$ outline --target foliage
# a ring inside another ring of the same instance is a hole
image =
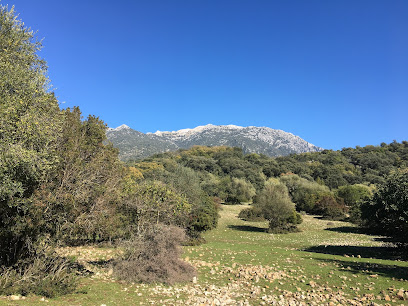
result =
[[[83,121],[79,108],[63,110],[63,126],[57,149],[59,160],[53,172],[49,176],[49,182],[40,188],[35,194],[33,199],[38,207],[46,208],[40,218],[44,231],[52,234],[56,239],[72,244],[84,243],[89,241],[94,242],[117,238],[117,232],[121,223],[120,216],[116,214],[122,186],[122,181],[125,174],[122,164],[118,159],[118,152],[111,145],[104,145],[106,126],[99,118],[92,116]]]
[[[343,200],[347,207],[349,216],[348,220],[353,223],[357,224],[361,224],[362,220],[361,219],[361,205],[365,202],[369,200],[373,197],[373,190],[376,188],[373,186],[368,186],[360,184],[353,185],[348,185],[339,187],[335,192],[336,196],[338,202]]]
[[[185,227],[188,221],[188,216],[191,210],[191,205],[185,196],[176,192],[167,185],[159,181],[148,181],[135,185],[135,189],[123,199],[121,209],[124,221],[124,229],[127,233],[127,236],[138,235],[153,224],[160,224],[175,225]]]
[[[337,201],[333,195],[331,194],[325,194],[316,202],[315,209],[315,213],[321,215],[325,218],[328,219],[337,220],[341,220],[345,218],[346,216],[347,208],[342,201]]]
[[[407,246],[408,242],[408,169],[400,170],[390,175],[386,180],[385,184],[380,187],[371,201],[367,201],[362,207],[362,218],[364,226],[370,230],[383,235],[391,237],[394,242],[403,246]]]
[[[0,294],[5,295],[16,294],[27,295],[31,293],[48,297],[54,297],[66,294],[71,293],[77,288],[77,278],[72,269],[70,264],[67,259],[59,257],[47,243],[40,243],[31,248],[31,254],[24,259],[17,262],[14,266],[8,267],[0,267]]]
[[[276,179],[269,179],[266,183],[264,189],[256,198],[254,205],[257,209],[261,210],[264,218],[269,221],[269,231],[275,233],[284,233],[298,230],[296,226],[301,219],[297,215],[295,211],[295,205],[291,200],[289,196],[287,187]]]
[[[213,229],[217,226],[218,220],[218,208],[216,203],[214,199],[206,198],[200,201],[198,205],[194,205],[191,212],[189,222],[187,228],[187,232],[188,236],[194,239],[199,239],[200,233],[208,230]]]
[[[158,161],[141,161],[142,166],[147,163],[159,165],[156,169],[163,168],[160,171],[156,170],[153,172],[144,172],[145,180],[153,179],[173,190],[174,193],[186,199],[189,204],[189,211],[187,215],[183,214],[183,222],[169,223],[185,228],[189,237],[195,239],[199,238],[201,232],[214,228],[217,224],[218,212],[216,204],[209,194],[204,191],[202,187],[205,181],[205,175],[176,163],[176,165],[167,159],[161,159]],[[163,209],[171,209],[171,207],[166,208],[164,205]],[[139,163],[133,164],[137,168]],[[214,197],[215,193],[210,195]]]
[[[309,177],[315,180],[320,180],[327,186],[333,189],[346,185],[363,184],[367,185],[376,184],[382,184],[389,173],[397,168],[408,166],[408,142],[403,140],[401,144],[395,141],[389,144],[382,143],[380,146],[372,146],[349,148],[344,148],[339,151],[325,150],[320,152],[307,153],[275,158],[280,168],[280,173],[292,172],[302,177]]]
[[[163,282],[169,284],[173,284],[176,282],[192,281],[195,271],[193,267],[180,259],[181,253],[180,245],[186,239],[182,229],[172,226],[167,226],[159,224],[149,228],[141,235],[134,237],[132,240],[125,243],[125,253],[121,259],[115,261],[113,266],[114,270],[114,275],[120,279],[132,282]]]
[[[36,54],[41,48],[41,44],[35,37],[32,31],[14,16],[14,10],[0,5],[0,110],[0,265],[11,266],[21,259],[30,256],[29,247],[30,241],[36,241],[41,233],[31,215],[33,208],[31,197],[37,188],[46,181],[47,174],[52,171],[57,157],[55,153],[57,138],[60,128],[60,119],[58,103],[50,89],[47,73],[46,63]]]
[[[255,207],[251,207],[243,209],[239,212],[238,217],[239,218],[246,221],[253,221],[251,222],[263,221],[265,220],[262,209],[260,207],[254,206]]]
[[[336,191],[337,198],[338,197],[343,199],[345,204],[351,207],[362,203],[370,199],[373,195],[373,189],[365,185],[360,184],[357,184],[353,185],[348,185],[339,187]]]
[[[299,211],[304,211],[308,213],[316,213],[315,205],[323,195],[330,194],[330,190],[325,186],[319,184],[313,181],[308,180],[294,174],[287,174],[280,176],[279,180],[287,187],[292,200],[296,205],[296,209]]]
[[[226,191],[227,195],[226,202],[234,204],[236,204],[244,202],[248,202],[252,200],[256,193],[256,191],[252,184],[243,179],[235,178],[234,176],[229,182],[227,186]]]

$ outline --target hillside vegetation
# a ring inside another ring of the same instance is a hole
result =
[[[31,30],[16,18],[13,10],[0,5],[0,225],[0,301],[7,303],[11,300],[34,303],[53,298],[52,302],[70,304],[134,304],[138,302],[169,303],[241,303],[273,302],[279,300],[350,303],[353,299],[360,303],[373,300],[386,301],[408,300],[406,292],[400,288],[406,285],[406,263],[394,260],[406,260],[408,229],[408,142],[335,151],[326,151],[275,158],[257,154],[244,154],[240,148],[198,146],[187,150],[157,155],[144,160],[124,163],[118,159],[118,151],[106,139],[107,125],[99,118],[91,115],[84,119],[78,107],[61,109],[48,79],[46,62],[37,55],[42,46]],[[387,237],[364,236],[360,231]]]
[[[321,215],[327,219],[348,220],[361,225],[366,225],[373,228],[373,223],[380,221],[371,222],[369,214],[362,214],[363,207],[369,203],[380,187],[388,184],[387,178],[391,175],[399,177],[400,185],[392,188],[398,189],[402,187],[400,205],[406,207],[402,194],[406,195],[404,170],[408,164],[408,142],[397,143],[395,141],[389,144],[384,143],[379,146],[371,146],[343,149],[339,151],[325,150],[321,152],[305,153],[283,157],[273,158],[257,154],[244,154],[240,148],[220,147],[210,147],[196,146],[190,149],[156,155],[145,160],[127,163],[140,171],[140,179],[161,179],[164,173],[174,173],[175,169],[182,168],[189,169],[194,172],[202,189],[209,195],[224,203],[234,204],[244,202],[253,202],[254,206],[241,214],[242,218],[257,219],[264,217],[267,212],[261,210],[262,202],[262,196],[271,185],[275,185],[274,189],[278,188],[283,189],[277,185],[285,186],[282,197],[271,206],[277,206],[285,196],[294,203],[297,211]],[[274,191],[270,191],[266,198],[272,199]],[[393,220],[399,219],[395,216]]]
[[[305,216],[304,221],[300,226],[301,232],[288,234],[269,234],[265,232],[268,226],[267,222],[249,222],[240,220],[237,215],[247,205],[222,205],[218,227],[204,234],[207,244],[184,247],[184,260],[194,266],[197,270],[196,281],[167,286],[160,284],[149,284],[118,282],[112,275],[106,262],[117,256],[118,250],[109,248],[81,247],[65,248],[58,251],[64,254],[74,256],[75,260],[84,265],[92,272],[82,280],[76,293],[53,299],[47,299],[49,305],[136,305],[158,304],[163,305],[253,305],[277,303],[284,305],[327,305],[331,303],[345,305],[372,305],[377,304],[402,305],[408,300],[407,286],[408,282],[408,262],[396,260],[400,255],[396,249],[383,246],[382,237],[360,234],[353,224],[339,221],[327,221],[311,216]],[[31,296],[14,304],[43,304],[42,296]],[[8,298],[2,297],[0,304],[8,304]]]

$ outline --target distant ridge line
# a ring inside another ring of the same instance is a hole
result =
[[[153,133],[143,133],[135,130],[124,124],[114,129],[110,128],[107,132],[107,137],[120,152],[120,156],[121,160],[139,159],[147,157],[154,154],[175,151],[179,149],[187,149],[195,145],[214,146],[224,146],[239,147],[243,149],[244,153],[253,153],[264,154],[270,156],[281,156],[298,153],[321,151],[322,149],[314,145],[291,133],[267,127],[259,127],[251,126],[245,127],[234,125],[216,125],[210,124],[174,131],[157,131]]]

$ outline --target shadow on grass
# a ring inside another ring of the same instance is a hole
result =
[[[347,226],[340,226],[342,227],[337,227],[327,228],[324,230],[337,232],[344,233],[351,233],[360,234],[364,232],[359,228],[357,227]]]
[[[373,275],[377,274],[381,276],[399,279],[408,280],[408,267],[403,267],[395,265],[390,265],[373,263],[348,261],[325,259],[316,259],[318,260],[327,263],[335,264],[340,270],[344,271],[348,271],[352,273],[360,273],[366,275]]]
[[[390,247],[386,246],[382,247],[358,246],[352,246],[330,245],[321,245],[317,246],[313,246],[303,250],[308,252],[328,254],[333,255],[346,255],[352,257],[373,258],[377,259],[394,260],[407,260],[407,257],[404,251],[394,247]]]
[[[267,228],[262,228],[254,226],[244,225],[228,225],[228,229],[229,228],[240,231],[257,232],[267,232]]]
[[[105,268],[109,266],[113,261],[113,259],[108,259],[110,260],[103,260],[89,261],[88,263],[90,264],[101,268]]]

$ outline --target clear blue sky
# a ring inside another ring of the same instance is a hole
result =
[[[79,105],[84,114],[96,114],[112,128],[124,123],[139,131],[174,130],[208,124],[227,124],[265,126],[293,133],[318,146],[333,149],[386,142],[408,140],[408,1],[404,0],[320,0],[245,0],[123,0],[109,1],[1,0],[2,4],[14,5],[21,19],[43,39],[44,48],[40,54],[49,64],[49,74],[63,108]]]

